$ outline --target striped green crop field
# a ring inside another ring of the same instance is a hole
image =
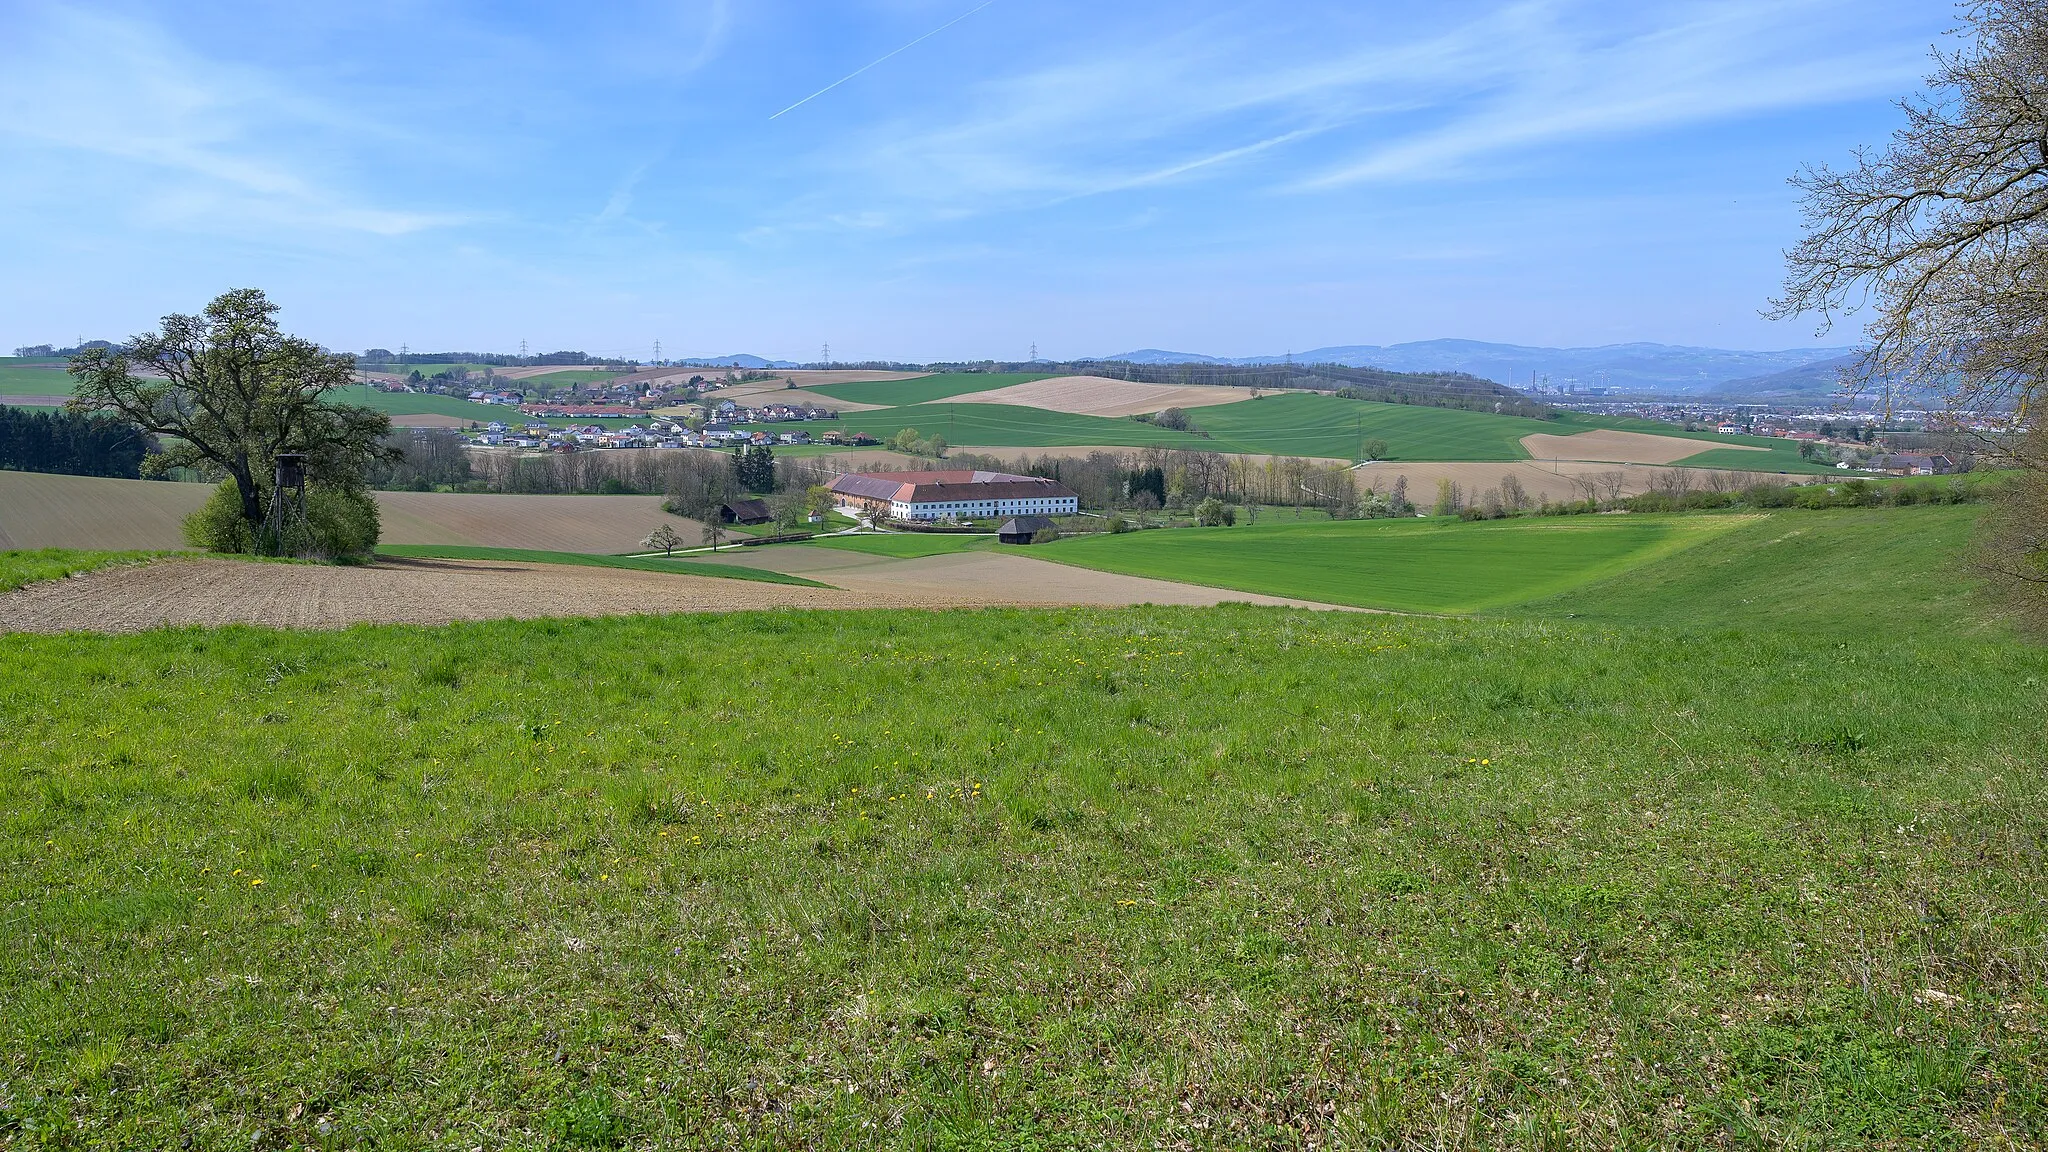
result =
[[[1070,538],[1033,549],[1033,556],[1107,571],[1357,607],[1432,613],[1474,613],[1553,595],[1663,556],[1707,543],[1744,522],[1744,516],[1589,516],[1468,522],[1447,519],[1314,522],[1216,528],[1160,530]]]
[[[1049,378],[1049,373],[937,373],[904,380],[866,381],[814,386],[812,391],[850,403],[896,406],[914,406],[963,395]]]

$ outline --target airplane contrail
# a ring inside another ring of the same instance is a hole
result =
[[[981,4],[942,26],[917,38],[820,90],[770,116],[771,121],[846,83],[889,59],[946,30],[993,4],[996,0],[985,0]]]

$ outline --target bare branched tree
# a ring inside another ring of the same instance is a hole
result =
[[[1861,152],[1846,170],[1812,167],[1794,181],[1804,192],[1806,238],[1789,256],[1786,284],[1772,315],[1819,314],[1824,330],[1841,316],[1866,308],[1869,348],[1857,373],[1860,383],[1878,389],[1888,406],[1903,393],[1934,396],[1957,429],[1967,430],[2023,470],[1990,517],[1980,556],[2022,611],[2048,621],[2048,435],[2041,434],[2041,391],[2048,372],[2048,0],[1968,0],[1962,5],[1964,48],[1937,53],[1927,92],[1900,103],[1907,121],[1881,153]]]
[[[1793,181],[1804,194],[1805,240],[1790,253],[1783,295],[1773,302],[1772,317],[1818,313],[1824,332],[1840,318],[1867,308],[1868,349],[1856,377],[1890,403],[1906,392],[1936,396],[1953,415],[2010,413],[2023,422],[2036,402],[2048,355],[2048,120],[2048,3],[2043,0],[1971,0],[1962,7],[1967,47],[1937,54],[1927,93],[1900,102],[1907,121],[1882,152],[1860,151],[1847,169],[1812,166]]]

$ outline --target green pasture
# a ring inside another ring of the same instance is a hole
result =
[[[1517,612],[1579,618],[1611,624],[1755,629],[1768,628],[1863,638],[1900,638],[1958,631],[1972,636],[1982,631],[1981,580],[1969,566],[1973,529],[1983,507],[1978,504],[1924,507],[1781,511],[1750,518],[1714,538],[1710,546],[1677,552],[1552,597],[1520,605]]]
[[[822,537],[801,543],[800,547],[821,547],[885,557],[907,559],[989,548],[995,545],[994,535],[981,535],[926,533],[897,533]]]
[[[1758,441],[1770,448],[1765,452],[1750,452],[1731,448],[1713,449],[1680,460],[1676,464],[1686,467],[1784,473],[1800,475],[1831,475],[1839,472],[1832,464],[1802,459],[1795,442],[1751,437],[1741,439]]]
[[[664,572],[814,587],[830,587],[805,578],[768,571],[661,556],[618,556],[479,546],[435,545],[379,545],[378,554],[400,558],[428,558],[517,562],[626,569],[642,571]]]
[[[0,398],[11,396],[69,396],[74,389],[74,379],[60,367],[33,367],[34,361],[19,361],[11,364],[0,364]]]
[[[0,551],[0,593],[9,592],[30,583],[58,579],[116,564],[143,563],[173,553],[130,551],[87,551],[64,549]]]
[[[950,397],[1001,388],[1051,377],[1044,373],[939,373],[904,380],[855,382],[816,386],[808,390],[852,403],[894,406],[915,406]]]
[[[1366,440],[1385,440],[1389,459],[1405,461],[1483,461],[1527,459],[1519,439],[1533,433],[1556,431],[1550,421],[1451,409],[1361,401],[1311,393],[1281,392],[1233,404],[1189,410],[1190,415],[1219,451],[1360,460]]]
[[[1033,556],[1108,571],[1349,606],[1429,613],[1472,613],[1527,601],[1607,576],[1651,559],[1708,542],[1741,522],[1734,516],[1539,517],[1474,523],[1447,519],[1283,523],[1252,526],[1160,530],[1070,538],[1034,549]]]
[[[424,393],[391,393],[378,391],[366,385],[353,385],[333,390],[329,395],[336,402],[369,407],[395,416],[421,414],[449,416],[482,424],[497,421],[512,423],[523,422],[526,418],[515,409],[500,405],[485,405],[454,397]]]
[[[2041,853],[2048,652],[1971,621],[1978,606],[1913,591],[1924,561],[1880,548],[1864,560],[1908,578],[1817,581],[1784,596],[1824,618],[1926,616],[1920,632],[1818,633],[1773,613],[1745,629],[1688,605],[1715,577],[1634,587],[1609,619],[1433,619],[1257,608],[731,614],[287,631],[185,628],[122,636],[0,636],[0,1143],[10,1148],[869,1147],[902,1148],[2033,1148],[2048,1144],[2048,857]],[[1619,577],[1698,560],[1752,531],[1744,522]],[[1548,554],[1508,524],[1459,530],[1540,564]],[[1885,511],[1782,518],[1881,529]]]
[[[547,385],[563,387],[608,382],[629,372],[624,369],[568,369],[529,377],[516,381],[507,381],[507,386],[520,387]]]

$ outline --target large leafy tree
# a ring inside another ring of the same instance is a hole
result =
[[[304,453],[311,482],[353,492],[361,489],[365,471],[373,461],[394,456],[382,439],[389,430],[389,417],[370,408],[329,402],[327,393],[354,381],[354,357],[325,351],[311,341],[282,333],[275,320],[278,307],[258,289],[236,289],[216,297],[200,315],[167,315],[159,330],[135,336],[126,348],[90,349],[73,358],[70,370],[78,384],[69,408],[78,413],[111,412],[164,439],[165,450],[145,463],[155,475],[175,467],[194,467],[233,479],[239,493],[242,516],[253,539],[260,539],[278,454]]]
[[[1990,541],[1989,562],[2025,600],[2048,611],[2048,441],[2041,410],[2048,371],[2048,0],[1973,0],[1962,5],[1962,48],[1939,53],[1925,92],[1900,104],[1907,120],[1882,151],[1862,151],[1847,168],[1813,167],[1794,181],[1804,191],[1805,239],[1789,256],[1785,289],[1772,314],[1818,313],[1825,327],[1859,309],[1868,313],[1862,380],[1890,402],[1902,392],[1936,399],[1958,429],[1974,431],[1990,441],[1992,453],[2024,468]]]

